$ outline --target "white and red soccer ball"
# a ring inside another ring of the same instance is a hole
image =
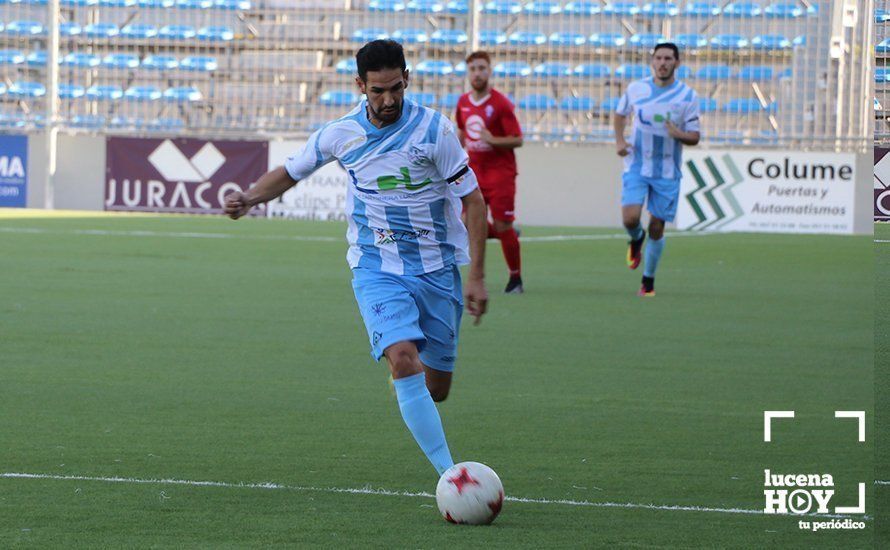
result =
[[[478,525],[487,525],[494,521],[501,510],[505,496],[502,483],[497,474],[486,465],[476,462],[462,462],[451,467],[443,473],[437,485],[436,498],[439,510],[445,519],[452,523]]]

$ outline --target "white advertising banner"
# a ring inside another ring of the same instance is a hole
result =
[[[275,200],[267,204],[267,217],[278,218],[333,221],[334,220],[345,220],[346,185],[348,184],[348,175],[337,161],[328,164]],[[283,165],[288,157],[300,151],[306,141],[269,141],[269,170]]]
[[[679,229],[698,231],[733,231],[799,233],[853,233],[855,185],[855,154],[778,152],[774,151],[712,151],[687,148],[684,152],[683,175],[676,223]]]

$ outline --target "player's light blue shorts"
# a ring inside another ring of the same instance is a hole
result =
[[[434,369],[449,372],[453,370],[457,353],[458,338],[463,307],[460,272],[455,264],[433,272],[416,276],[392,274],[358,267],[353,269],[353,288],[368,334],[373,358],[379,361],[387,347],[402,341],[414,341],[420,351],[420,359],[427,366]]]
[[[668,222],[672,222],[676,215],[680,189],[680,179],[666,179],[646,177],[634,172],[624,172],[622,178],[622,206],[647,204],[648,211],[655,217]]]

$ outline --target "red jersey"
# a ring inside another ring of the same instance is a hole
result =
[[[477,175],[484,179],[486,173],[495,173],[499,175],[515,177],[517,170],[515,157],[513,149],[493,147],[481,140],[481,129],[486,128],[494,137],[522,136],[520,125],[514,113],[514,106],[507,97],[492,88],[489,94],[479,102],[474,99],[471,92],[461,95],[458,101],[456,111],[456,124],[463,133],[471,167]]]

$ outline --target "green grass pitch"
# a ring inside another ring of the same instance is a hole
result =
[[[887,273],[890,261],[872,238],[736,234],[668,237],[654,298],[636,298],[640,274],[624,267],[625,241],[613,230],[523,228],[524,296],[502,296],[506,273],[497,243],[488,244],[489,313],[478,328],[464,323],[452,395],[439,407],[455,459],[486,462],[500,474],[508,495],[539,502],[508,501],[497,523],[484,529],[453,526],[441,520],[431,498],[392,493],[433,493],[437,478],[401,421],[384,366],[372,362],[345,264],[344,227],[340,224],[150,216],[0,219],[0,472],[122,480],[0,478],[0,547],[384,547],[388,548],[547,547],[871,547],[882,524],[873,509],[889,488],[875,485],[874,437],[857,443],[855,421],[833,419],[834,410],[866,410],[869,434],[874,433],[875,263]],[[856,505],[856,482],[867,482],[867,519],[864,531],[800,531],[797,517],[761,515],[765,468],[777,473],[831,473],[836,483],[835,505]],[[763,410],[796,410],[796,419],[773,422],[773,443],[763,442]],[[220,486],[147,482],[163,479],[222,482]],[[879,479],[890,479],[886,457],[877,461]],[[530,240],[550,235],[585,235],[577,240]],[[274,483],[269,489],[234,485]],[[333,489],[371,489],[364,494]]]

